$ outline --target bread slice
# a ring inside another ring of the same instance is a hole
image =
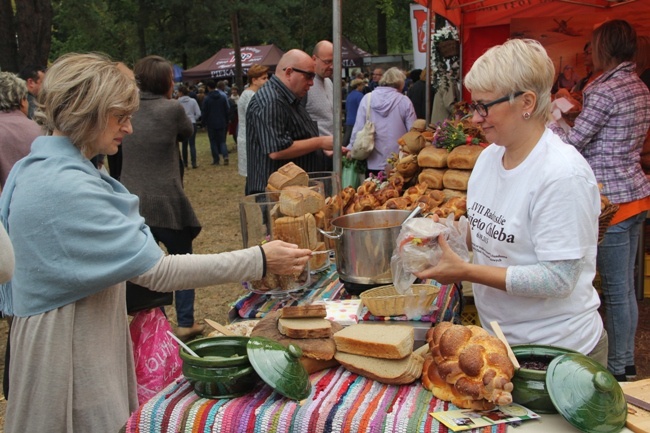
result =
[[[280,318],[278,321],[278,329],[280,333],[290,338],[304,339],[305,338],[326,338],[331,337],[332,333],[331,328],[331,322],[328,320],[320,318]]]
[[[354,324],[334,334],[334,339],[337,347],[337,351],[377,358],[392,359],[401,359],[406,357],[412,353],[414,342],[414,330],[411,326],[405,325],[361,324]]]
[[[281,318],[324,318],[327,316],[327,312],[325,304],[312,304],[308,305],[304,305],[292,306],[285,307],[281,309]]]
[[[303,357],[306,357],[318,360],[332,360],[336,351],[336,347],[333,338],[295,339],[289,338],[280,333],[278,329],[278,320],[280,316],[280,311],[274,311],[266,314],[252,330],[251,336],[262,336],[276,341],[285,346],[290,344],[294,344],[301,348],[303,353]],[[338,323],[331,321],[332,333],[338,332],[343,327]]]
[[[421,356],[414,353],[402,359],[382,359],[353,354],[337,351],[335,355],[335,359],[348,370],[352,372],[376,381],[387,384],[398,385],[411,383],[421,377],[424,359]]]

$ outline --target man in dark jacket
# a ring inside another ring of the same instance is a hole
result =
[[[204,100],[202,110],[202,121],[207,130],[210,143],[210,147],[213,159],[212,165],[219,165],[219,154],[223,156],[224,165],[228,165],[229,161],[226,143],[226,137],[228,122],[228,102],[225,96],[216,89],[216,85],[214,80],[207,80],[208,93]]]

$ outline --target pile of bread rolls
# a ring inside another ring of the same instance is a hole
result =
[[[495,405],[504,405],[512,403],[512,395],[513,385],[511,381],[514,374],[514,367],[508,356],[506,347],[499,339],[491,335],[481,327],[457,325],[447,322],[442,322],[429,330],[426,337],[430,350],[425,356],[421,379],[423,386],[431,391],[437,398],[451,402],[460,408],[483,410],[493,409]]]
[[[451,151],[433,146],[434,132],[426,127],[426,122],[422,119],[418,119],[410,130],[399,139],[400,152],[388,161],[392,165],[387,182],[380,183],[375,179],[367,180],[356,189],[347,186],[338,196],[326,199],[326,205],[331,211],[346,214],[368,210],[387,209],[413,210],[417,205],[422,208],[424,214],[435,215],[445,219],[452,212],[457,220],[466,213],[466,191],[470,174],[483,147],[478,145],[461,145]]]

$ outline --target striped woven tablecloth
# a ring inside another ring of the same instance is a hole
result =
[[[238,398],[213,400],[202,398],[195,394],[190,383],[184,379],[177,380],[139,408],[129,419],[124,429],[126,433],[235,432],[249,433],[288,432],[302,433],[337,432],[396,432],[405,433],[434,432],[447,433],[448,429],[431,416],[431,412],[456,409],[452,404],[437,399],[417,381],[411,385],[397,386],[386,385],[359,376],[339,367],[311,374],[312,391],[307,399],[300,403],[283,397],[266,385],[261,385],[249,394]],[[506,424],[472,430],[481,433],[506,433]]]
[[[352,297],[345,291],[343,283],[339,279],[334,264],[327,271],[321,272],[312,284],[302,292],[293,295],[281,298],[260,294],[250,293],[241,297],[235,302],[233,307],[238,319],[259,319],[268,313],[290,305],[302,305],[309,304],[317,300],[325,300],[348,299]],[[440,321],[453,321],[460,324],[462,305],[462,291],[455,285],[443,285],[430,280],[426,282],[440,287],[440,291],[434,302],[432,313],[410,319],[405,316],[394,316],[388,317],[371,315],[365,306],[360,314],[360,320],[367,321],[405,321],[409,320],[436,323]]]

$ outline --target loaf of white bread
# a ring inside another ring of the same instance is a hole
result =
[[[416,380],[421,373],[424,360],[422,356],[413,352],[414,336],[414,331],[412,327],[404,325],[365,324],[355,324],[333,334],[337,348],[335,359],[348,370],[363,376],[383,383],[397,385],[410,383]]]

